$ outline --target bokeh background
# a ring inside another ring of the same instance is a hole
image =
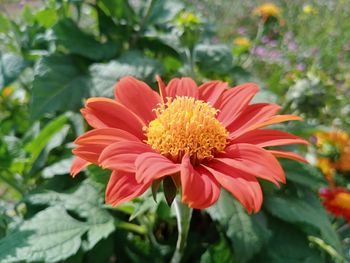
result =
[[[306,156],[310,165],[280,159],[287,175],[287,184],[279,188],[263,180],[264,202],[262,211],[250,216],[233,197],[223,191],[219,202],[208,210],[194,210],[184,262],[291,262],[350,262],[350,256],[350,70],[350,2],[346,0],[308,0],[261,1],[195,0],[172,1],[168,0],[30,0],[0,0],[0,262],[169,262],[175,246],[177,235],[176,221],[173,209],[168,207],[161,192],[156,203],[148,192],[142,197],[116,208],[104,204],[104,191],[110,173],[92,165],[74,179],[69,176],[74,138],[89,129],[79,113],[85,99],[92,96],[113,97],[113,84],[124,75],[132,75],[145,81],[156,90],[155,75],[159,74],[166,81],[177,76],[190,76],[200,83],[212,79],[224,80],[232,86],[245,82],[256,82],[262,88],[254,102],[273,102],[281,105],[283,114],[296,114],[304,118],[304,122],[288,123],[275,127],[308,139],[311,145],[285,148]]]

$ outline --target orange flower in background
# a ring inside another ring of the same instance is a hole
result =
[[[170,177],[176,186],[181,189],[182,202],[193,208],[203,209],[218,201],[221,186],[227,190],[240,201],[249,212],[260,210],[262,202],[262,191],[257,178],[265,179],[278,185],[285,182],[284,171],[275,157],[283,157],[306,162],[304,158],[292,152],[278,150],[264,149],[266,147],[293,144],[308,144],[305,140],[288,133],[276,130],[261,128],[281,122],[301,119],[293,115],[275,115],[281,109],[277,104],[263,103],[249,104],[259,89],[255,83],[247,83],[231,88],[226,83],[219,81],[209,81],[199,86],[190,78],[172,79],[167,86],[157,77],[161,95],[151,89],[147,84],[132,77],[125,77],[115,84],[115,99],[101,98],[89,98],[81,111],[86,120],[93,129],[78,137],[74,143],[78,146],[72,151],[77,157],[73,163],[71,170],[73,176],[90,163],[96,164],[113,171],[106,189],[106,202],[115,206],[141,195],[153,184]]]
[[[323,204],[327,210],[328,211],[338,217],[344,217],[350,224],[350,193],[347,189],[339,187],[335,187],[337,188],[321,188],[319,192],[320,196],[323,201]]]
[[[348,134],[342,131],[334,131],[330,132],[319,132],[315,134],[317,141],[316,145],[317,147],[317,152],[318,156],[317,161],[317,165],[325,175],[327,179],[331,180],[335,172],[335,171],[346,172],[350,171],[350,139]]]
[[[253,10],[253,14],[259,16],[265,21],[267,21],[269,17],[271,17],[280,18],[282,13],[281,9],[276,5],[272,3],[265,3],[257,7]]]

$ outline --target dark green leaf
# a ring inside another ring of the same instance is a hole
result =
[[[148,24],[163,24],[170,21],[174,19],[177,14],[184,8],[184,6],[180,1],[162,0],[154,0],[152,4],[154,5],[152,6],[147,20]],[[143,14],[144,17],[147,14]],[[147,8],[146,11],[148,11]]]
[[[273,235],[270,239],[268,243],[261,251],[257,257],[253,258],[250,263],[260,262],[258,263],[297,263],[320,263],[325,262],[318,251],[310,246],[306,237],[303,233],[292,225],[281,222],[277,220],[273,220],[270,224]]]
[[[200,263],[232,263],[233,261],[234,256],[232,250],[231,251],[231,246],[228,242],[224,236],[221,236],[219,242],[210,246],[208,250],[203,254],[201,258]]]
[[[96,40],[93,36],[88,34],[84,32],[70,19],[65,19],[58,22],[53,28],[58,43],[65,47],[70,53],[83,56],[90,59],[98,61],[108,59],[115,57],[120,47],[117,44],[109,42],[105,43],[101,43]]]
[[[194,59],[200,70],[206,73],[212,73],[223,74],[228,73],[231,69],[233,65],[233,60],[232,55],[230,50],[227,46],[221,45],[217,45],[201,44],[196,47],[194,53]]]
[[[46,113],[52,113],[58,111],[77,110],[82,104],[82,99],[88,95],[90,86],[90,80],[88,76],[79,70],[73,58],[68,56],[54,55],[40,59],[35,66],[35,77],[33,85],[33,94],[31,106],[31,117],[35,119],[39,118]]]
[[[163,187],[164,195],[168,205],[170,207],[173,201],[176,196],[177,192],[177,188],[175,184],[173,179],[170,177],[168,176],[163,179]]]
[[[298,162],[286,160],[284,160],[281,162],[286,173],[287,180],[289,180],[301,185],[308,187],[313,190],[317,191],[320,187],[324,187],[327,183],[322,175],[317,168],[310,165],[308,165]]]
[[[222,191],[221,196],[218,202],[207,210],[211,217],[215,220],[219,222],[228,238],[231,240],[233,246],[235,258],[237,259],[237,262],[245,262],[257,253],[268,239],[271,233],[266,226],[263,215],[258,215],[254,216],[248,215],[240,203],[236,200],[226,191]]]
[[[313,194],[305,191],[303,197],[299,198],[291,196],[266,196],[264,204],[267,209],[275,216],[287,222],[300,225],[301,227],[306,226],[316,228],[319,232],[324,240],[338,251],[341,251],[341,246],[338,235],[332,226],[325,211],[317,197]],[[308,228],[301,228],[307,232],[308,232]]]

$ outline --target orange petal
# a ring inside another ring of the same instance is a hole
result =
[[[130,173],[119,171],[113,171],[109,180],[106,191],[105,196],[106,203],[113,205],[111,206],[116,206],[120,204],[131,200],[141,195],[149,188],[150,184],[138,183],[135,178],[135,173]]]
[[[166,86],[163,81],[159,75],[156,75],[156,79],[158,84],[159,90],[160,95],[162,103],[165,104],[166,102]]]
[[[153,152],[148,152],[142,154],[138,156],[135,162],[136,170],[136,180],[139,182],[144,182],[148,183],[165,176],[171,175],[180,171],[180,165],[174,163],[165,157],[157,153]]]
[[[253,145],[241,143],[228,146],[225,150],[225,153],[219,154],[215,159],[217,160],[251,175],[257,177],[270,181],[279,186],[278,182],[285,183],[285,175],[283,170],[280,164],[274,156],[270,153],[265,150]]]
[[[86,145],[79,145],[74,149],[72,150],[73,154],[74,154],[82,159],[83,159],[91,163],[98,164],[98,160],[101,153],[106,147],[106,145],[100,144],[88,144]]]
[[[116,100],[122,104],[127,108],[132,111],[143,120],[144,123],[147,124],[156,117],[154,110],[161,101],[159,96],[157,92],[153,91],[147,84],[132,77],[128,76],[121,79],[116,83],[115,88],[115,96]]]
[[[82,170],[87,167],[90,163],[83,159],[78,157],[76,157],[73,161],[71,166],[70,173],[72,176],[73,177],[74,177]]]
[[[275,124],[287,121],[300,120],[304,120],[300,117],[295,115],[275,115],[268,120],[257,124],[249,128],[249,130],[252,130]]]
[[[111,144],[116,142],[125,140],[130,141],[139,141],[139,139],[135,136],[128,132],[123,130],[112,128],[103,128],[99,129],[95,129],[87,132],[78,137],[74,142],[74,143],[79,145],[90,144],[102,144],[107,146]]]
[[[176,98],[176,96],[184,96],[193,97],[197,99],[198,97],[198,88],[196,83],[192,79],[188,77],[183,77],[185,78],[175,78],[171,80],[168,84],[166,88],[166,97],[169,97]]]
[[[220,195],[220,185],[209,171],[199,166],[194,169],[190,162],[190,160],[186,154],[183,158],[181,165],[181,174],[182,196],[182,202],[188,204],[190,208],[202,209],[206,208],[210,206],[217,201]]]
[[[89,98],[86,103],[86,107],[81,110],[82,113],[87,122],[94,128],[115,128],[124,130],[132,134],[141,139],[145,138],[142,128],[145,124],[141,120],[141,119],[123,105],[111,99],[105,98]]]
[[[249,132],[245,133],[237,138],[234,138],[230,143],[246,143],[255,145],[261,147],[274,146],[294,144],[308,144],[308,141],[305,140],[293,135],[286,132],[281,131],[277,130],[265,129],[263,130],[253,130]]]
[[[198,89],[199,97],[198,99],[203,101],[208,102],[214,107],[216,107],[216,104],[223,93],[225,91],[229,88],[227,83],[226,82],[218,81],[210,81],[203,83]]]
[[[263,197],[261,188],[258,182],[255,177],[249,174],[220,162],[219,162],[214,159],[205,167],[216,179],[220,184],[234,196],[238,199],[238,200],[246,209],[250,213],[253,211],[258,212],[261,208]]]
[[[146,152],[153,151],[150,146],[146,144],[141,142],[129,141],[120,141],[122,142],[117,142],[110,145],[104,149],[99,158],[98,162],[103,168],[107,168],[113,170],[119,170],[127,172],[135,172],[135,161],[139,155]]]
[[[271,153],[276,157],[278,157],[290,159],[302,162],[308,164],[308,161],[306,159],[299,155],[293,152],[284,151],[274,150],[267,150]]]
[[[256,104],[248,105],[245,110],[240,113],[237,117],[227,128],[230,133],[230,138],[234,138],[239,136],[250,130],[250,127],[259,123],[266,121],[279,111],[281,107],[279,105],[270,103],[258,103]]]
[[[236,117],[242,110],[246,108],[249,103],[254,96],[259,90],[259,87],[254,83],[244,83],[226,91],[222,94],[218,108],[220,110],[218,114],[217,119],[226,127],[231,124]]]

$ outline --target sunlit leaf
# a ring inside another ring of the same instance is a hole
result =
[[[88,76],[78,68],[73,58],[69,56],[53,55],[40,59],[35,66],[35,76],[33,84],[33,91],[31,109],[31,114],[33,119],[39,118],[45,114],[58,111],[75,110],[79,108],[82,104],[82,99],[88,94],[90,86],[90,80]]]

